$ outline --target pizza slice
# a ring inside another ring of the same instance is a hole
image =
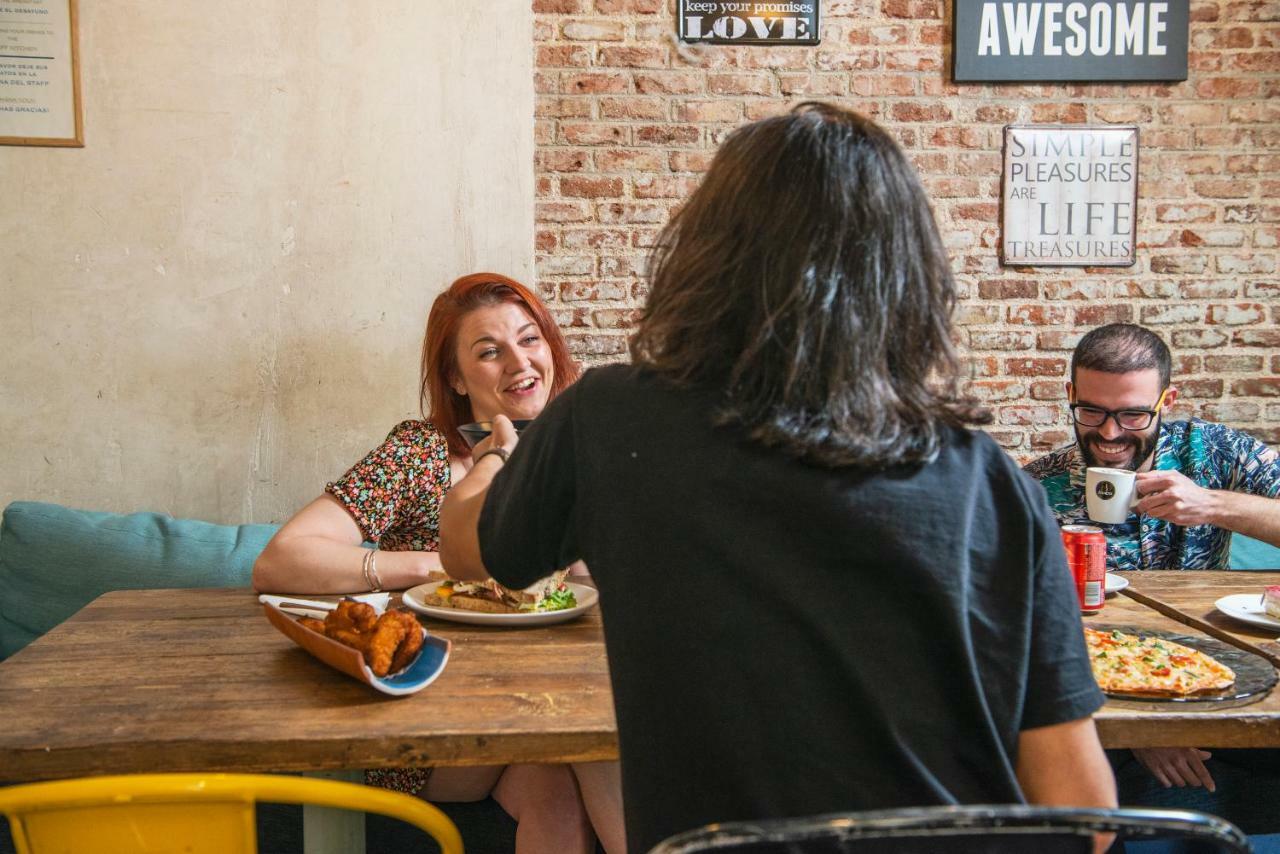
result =
[[[1095,679],[1104,692],[1123,694],[1148,694],[1158,696],[1188,696],[1228,688],[1236,681],[1234,672],[1209,655],[1187,646],[1155,636],[1140,636],[1117,631],[1102,631],[1086,628],[1085,633]]]

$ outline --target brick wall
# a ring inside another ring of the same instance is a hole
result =
[[[734,127],[812,98],[834,101],[874,117],[896,135],[922,174],[957,273],[963,298],[956,319],[976,390],[998,413],[991,433],[1021,461],[1070,440],[1063,388],[1071,348],[1084,330],[1109,321],[1137,321],[1159,330],[1175,350],[1175,380],[1182,392],[1173,417],[1196,415],[1241,427],[1276,445],[1280,438],[1280,1],[1200,0],[1191,4],[1190,79],[1177,85],[955,85],[949,79],[952,4],[938,0],[824,0],[821,45],[789,48],[676,45],[672,0],[532,0],[535,13],[537,252],[538,286],[557,314],[578,357],[588,364],[626,359],[626,337],[644,299],[645,252],[670,212],[696,185],[719,141]],[[1141,146],[1137,264],[1129,268],[1001,268],[997,256],[1002,127],[1008,123],[1137,124]]]

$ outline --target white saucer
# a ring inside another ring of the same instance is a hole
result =
[[[1280,620],[1265,613],[1261,602],[1262,594],[1247,593],[1229,595],[1221,598],[1215,602],[1215,607],[1221,612],[1235,619],[1272,630],[1280,630]]]

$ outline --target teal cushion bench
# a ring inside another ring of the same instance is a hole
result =
[[[1229,561],[1229,569],[1258,570],[1280,570],[1280,549],[1258,540],[1247,537],[1237,533],[1233,535]]]
[[[0,526],[0,660],[12,655],[103,593],[122,589],[250,586],[253,562],[279,526],[269,525],[226,526],[151,513],[117,514],[70,509],[56,504],[19,501],[6,507]]]

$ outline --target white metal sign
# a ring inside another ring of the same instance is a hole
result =
[[[1006,126],[1004,142],[1002,263],[1009,265],[1058,266],[1062,265],[1127,266],[1135,262],[1138,161],[1138,130],[1131,126]]]

